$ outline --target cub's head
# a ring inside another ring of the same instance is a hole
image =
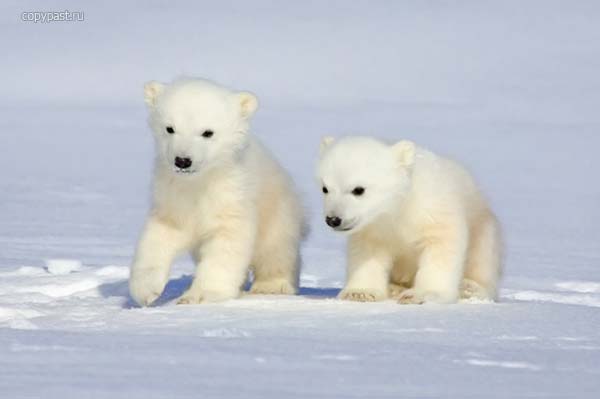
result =
[[[146,84],[144,88],[145,101],[149,110],[149,123],[156,137],[158,162],[176,174],[190,176],[195,175],[233,156],[246,145],[249,119],[257,109],[258,104],[255,96],[246,92],[233,92],[208,81],[197,79],[180,79],[171,84],[164,84],[153,81]]]
[[[370,223],[380,216],[396,206],[395,202],[400,201],[403,195],[408,191],[410,182],[410,171],[414,162],[415,146],[412,142],[402,141],[390,146],[372,138],[362,137],[348,137],[336,141],[330,137],[324,137],[321,143],[321,153],[317,171],[319,184],[323,193],[325,220],[330,227],[337,231],[354,233]]]

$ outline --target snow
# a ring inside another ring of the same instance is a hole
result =
[[[0,48],[8,60],[0,65],[0,129],[0,391],[2,397],[114,398],[215,397],[273,398],[526,397],[597,397],[600,387],[600,187],[598,183],[600,136],[600,74],[600,5],[594,1],[464,2],[218,2],[140,2],[91,4],[68,2],[4,2],[0,7]],[[247,296],[220,304],[177,306],[173,303],[191,281],[192,265],[187,257],[177,261],[165,293],[154,308],[135,308],[127,296],[128,265],[148,206],[152,145],[142,98],[142,83],[150,79],[168,80],[181,72],[205,77],[257,93],[261,104],[252,128],[293,175],[310,211],[312,232],[303,249],[304,266],[299,297]],[[340,302],[334,298],[344,281],[344,239],[328,231],[321,217],[320,193],[312,175],[320,136],[353,133],[371,134],[390,139],[407,138],[464,162],[478,178],[503,223],[508,251],[500,303],[462,303],[450,306],[401,306],[391,301],[369,304]],[[85,22],[38,24],[21,22],[21,11],[64,9],[85,11]]]
[[[46,261],[46,268],[49,273],[56,275],[61,275],[70,273],[81,269],[81,263],[79,260],[67,259],[50,259]]]

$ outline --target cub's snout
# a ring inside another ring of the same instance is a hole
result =
[[[192,161],[190,158],[186,157],[175,157],[174,164],[177,168],[182,169],[187,169],[192,166]]]
[[[342,223],[342,219],[336,216],[330,217],[332,216],[327,216],[326,219],[326,224],[331,227],[334,228],[338,228]]]

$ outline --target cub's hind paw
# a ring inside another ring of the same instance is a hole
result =
[[[460,299],[467,300],[492,301],[494,298],[483,286],[473,280],[465,278],[461,283],[460,288]]]
[[[401,296],[402,293],[408,289],[409,288],[403,285],[392,283],[391,282],[388,286],[388,295],[390,298],[397,299]]]
[[[380,301],[386,299],[387,297],[386,293],[375,290],[365,289],[343,289],[338,296],[339,299],[346,300],[362,302],[371,302]]]
[[[456,293],[448,292],[424,291],[412,288],[404,291],[400,296],[397,303],[404,304],[446,304],[455,303],[457,299]]]
[[[425,295],[413,289],[406,289],[400,294],[398,299],[398,303],[403,304],[421,304],[425,303]]]
[[[203,298],[202,295],[190,293],[184,293],[177,301],[178,306],[179,305],[185,305],[198,304],[203,302]]]
[[[293,295],[297,293],[297,288],[286,280],[282,279],[275,279],[277,280],[259,281],[254,281],[251,287],[249,292],[252,294],[275,295]]]

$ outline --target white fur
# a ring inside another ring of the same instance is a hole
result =
[[[336,141],[328,137],[321,142],[321,156],[318,167],[318,182],[329,191],[324,196],[325,216],[342,218],[341,224],[335,229],[349,234],[347,283],[339,296],[344,299],[364,301],[382,300],[391,296],[397,297],[401,303],[454,303],[461,297],[495,300],[501,269],[501,240],[498,222],[468,172],[455,162],[438,156],[407,141],[402,141],[391,146],[371,138],[361,137],[344,138]],[[352,190],[359,186],[366,190],[361,196],[353,195]]]
[[[153,206],[140,239],[131,272],[130,291],[132,297],[139,305],[150,305],[162,292],[168,279],[171,262],[182,252],[189,251],[197,264],[196,274],[190,289],[180,298],[179,303],[194,303],[223,300],[238,297],[252,264],[254,279],[250,292],[268,294],[293,294],[297,292],[299,268],[299,248],[304,226],[302,209],[289,177],[264,147],[248,133],[248,122],[257,107],[257,99],[250,92],[235,93],[207,81],[196,79],[181,79],[169,85],[152,82],[145,85],[145,99],[150,113],[149,122],[155,136],[157,151],[155,166]],[[191,158],[192,165],[184,170],[174,166],[175,157]],[[215,132],[211,138],[203,137],[202,133],[208,130]],[[173,127],[175,134],[166,133],[166,126]]]

